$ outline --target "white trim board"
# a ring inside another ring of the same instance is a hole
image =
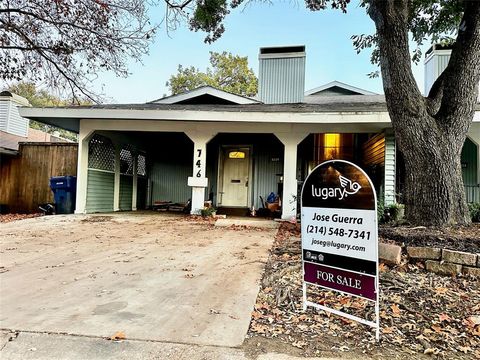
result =
[[[361,95],[378,95],[378,94],[350,85],[343,83],[339,81],[333,81],[318,87],[312,89],[305,92],[305,96],[313,95],[319,92],[330,89],[330,88],[337,87],[350,91],[358,93]]]
[[[169,96],[159,99],[150,102],[150,103],[165,104],[173,104],[181,102],[195,98],[204,95],[208,95],[240,105],[257,103],[259,102],[250,98],[230,93],[223,90],[218,89],[211,86],[203,86],[193,90],[179,94]]]

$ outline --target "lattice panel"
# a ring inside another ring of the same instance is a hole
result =
[[[89,146],[88,167],[90,168],[97,169],[114,172],[115,162],[115,150],[113,144],[111,140],[103,136],[99,135],[94,135],[90,141]]]
[[[132,146],[128,144],[123,146],[120,152],[120,173],[124,174],[133,175],[133,160],[134,162],[133,156],[134,150]]]
[[[140,154],[139,154],[137,158],[137,175],[144,176],[148,175],[147,174],[146,163],[146,158],[144,155]]]

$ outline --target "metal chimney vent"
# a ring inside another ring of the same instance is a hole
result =
[[[305,46],[299,46],[267,47],[260,48],[259,57],[259,87],[258,100],[268,104],[295,103],[299,103],[303,102],[305,87],[305,61],[306,59]]]

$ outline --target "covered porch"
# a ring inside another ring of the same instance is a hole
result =
[[[296,218],[302,182],[311,170],[323,160],[336,158],[350,160],[364,167],[376,181],[378,192],[389,201],[394,201],[394,197],[386,196],[395,180],[395,171],[387,171],[388,166],[394,166],[394,158],[387,155],[395,152],[392,137],[387,131],[370,126],[359,125],[356,133],[345,132],[345,125],[297,124],[277,124],[273,127],[267,124],[202,123],[201,127],[188,122],[140,121],[112,121],[81,120],[76,213],[83,213],[134,210],[148,208],[158,202],[184,203],[191,199],[191,214],[199,214],[208,200],[217,208],[235,208],[242,209],[261,208],[263,200],[272,192],[280,196],[282,219]],[[272,127],[279,131],[271,132]]]

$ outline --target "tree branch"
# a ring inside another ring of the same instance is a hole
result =
[[[40,56],[45,59],[50,66],[52,66],[66,79],[71,91],[73,98],[77,101],[79,100],[75,93],[75,88],[79,91],[90,100],[96,102],[95,98],[91,94],[87,92],[81,84],[73,78],[52,59],[46,54],[42,48],[37,46],[34,41],[21,30],[17,28],[11,28],[11,31],[18,34],[22,38],[33,47]]]
[[[181,4],[173,3],[172,2],[168,0],[164,0],[166,4],[169,8],[174,9],[182,10],[192,2],[194,1],[192,0],[187,0]]]
[[[376,25],[380,58],[380,63],[382,74],[383,85],[390,114],[401,114],[407,112],[412,115],[411,119],[417,118],[421,113],[425,111],[423,97],[416,83],[411,67],[411,61],[409,48],[408,27],[408,2],[403,0],[393,0],[389,1],[379,0],[372,0],[369,2],[368,13]],[[396,127],[396,119],[392,117],[393,126]]]
[[[445,82],[445,70],[440,75],[435,81],[430,90],[428,95],[425,100],[428,112],[431,116],[435,116],[438,112],[440,108],[443,95],[444,86]]]
[[[470,1],[466,0],[464,3],[464,14],[459,29],[458,35],[452,50],[451,56],[447,67],[444,72],[444,78],[443,95],[437,118],[440,124],[447,126],[464,118],[464,127],[468,127],[473,114],[475,104],[477,100],[478,92],[478,85],[480,81],[480,1]]]

